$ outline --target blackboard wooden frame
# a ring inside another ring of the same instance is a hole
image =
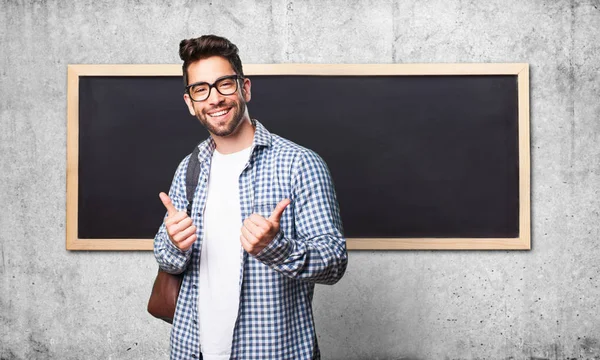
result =
[[[515,75],[518,81],[519,211],[519,236],[514,238],[347,238],[347,246],[349,250],[527,250],[531,248],[530,233],[530,150],[529,119],[529,66],[525,63],[510,63],[506,64],[373,64],[366,65],[354,64],[249,64],[244,66],[245,75],[301,75],[388,76],[392,75],[405,76],[441,75],[445,76],[462,75]],[[67,118],[67,179],[66,244],[67,250],[153,250],[153,239],[78,239],[78,176],[79,142],[79,78],[86,76],[181,76],[181,66],[169,64],[163,65],[78,65],[68,65]]]

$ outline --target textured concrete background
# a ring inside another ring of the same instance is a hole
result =
[[[223,34],[239,46],[244,63],[392,63],[435,62],[527,62],[531,64],[532,252],[447,252],[425,251],[352,252],[345,279],[333,287],[317,286],[315,305],[319,339],[325,359],[600,359],[600,225],[600,74],[600,4],[599,0],[563,1],[520,0],[352,1],[151,1],[1,1],[0,12],[0,359],[166,359],[169,326],[147,316],[145,306],[156,268],[151,252],[66,252],[65,247],[66,120],[67,63],[180,63],[177,54],[179,40],[207,33]]]

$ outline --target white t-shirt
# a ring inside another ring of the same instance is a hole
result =
[[[240,240],[242,221],[240,210],[239,187],[239,177],[249,159],[251,147],[235,153],[224,155],[215,150],[212,158],[208,186],[207,199],[204,212],[204,234],[200,259],[198,311],[201,352],[204,360],[228,360],[230,355],[234,328],[238,313],[239,301],[239,283],[242,251]]]

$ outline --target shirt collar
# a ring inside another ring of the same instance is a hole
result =
[[[270,132],[256,119],[252,119],[252,123],[256,126],[255,131],[253,142],[253,147],[263,146],[270,147],[272,140],[272,136]]]
[[[252,146],[253,149],[264,146],[265,147],[270,147],[272,140],[272,136],[270,132],[256,119],[252,119],[251,122],[255,127],[255,131]],[[200,163],[205,162],[208,158],[212,157],[214,151],[216,147],[216,143],[214,142],[213,138],[209,136],[209,138],[198,145],[200,151],[199,152],[198,156]]]

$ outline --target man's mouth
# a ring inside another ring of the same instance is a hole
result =
[[[213,118],[215,118],[223,116],[227,114],[232,109],[230,108],[226,109],[225,109],[209,113],[207,113],[207,115]]]

